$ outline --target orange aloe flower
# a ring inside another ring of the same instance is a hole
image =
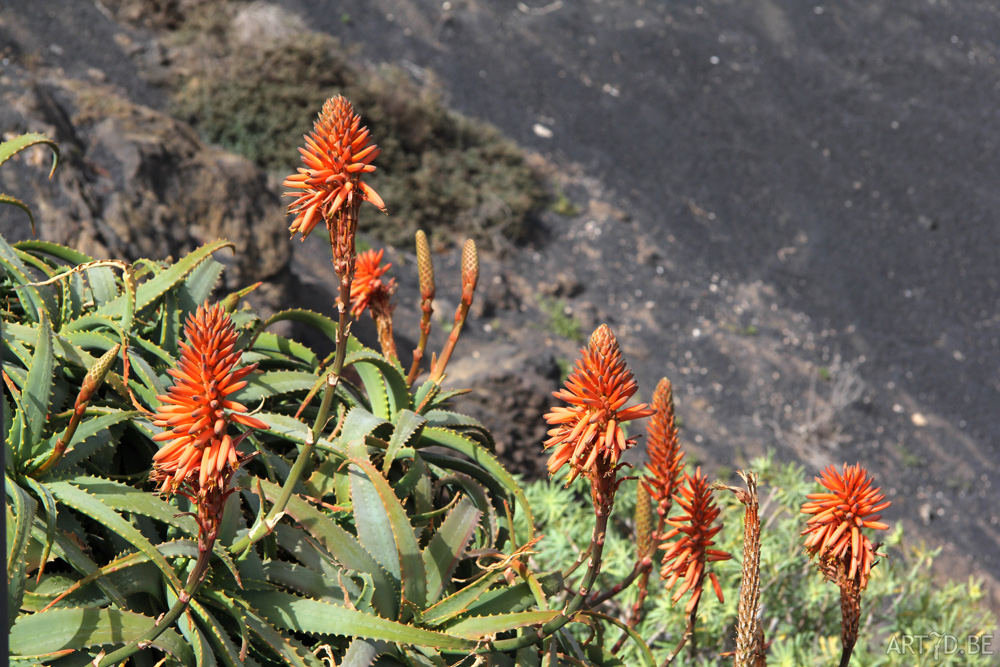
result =
[[[354,277],[350,287],[351,305],[351,313],[356,319],[369,307],[378,332],[380,345],[385,356],[390,359],[397,359],[397,353],[393,333],[392,316],[395,306],[391,300],[397,288],[395,277],[385,282],[381,277],[390,269],[391,263],[380,266],[384,251],[371,249],[357,255]]]
[[[552,475],[568,464],[567,484],[582,474],[590,478],[595,487],[608,483],[606,478],[612,478],[620,466],[619,462],[622,452],[635,444],[636,437],[626,438],[621,426],[625,422],[651,415],[654,411],[646,404],[624,407],[637,390],[637,385],[621,354],[617,340],[608,326],[603,324],[591,335],[588,346],[581,350],[581,357],[567,379],[565,388],[552,394],[569,405],[565,407],[555,407],[544,417],[552,427],[544,448],[555,448],[548,462],[548,472]]]
[[[654,391],[652,406],[655,411],[647,426],[647,472],[642,481],[652,499],[658,502],[660,512],[668,512],[672,497],[678,486],[683,467],[684,452],[680,449],[677,426],[676,428],[671,383],[667,378],[662,378]]]
[[[710,548],[714,543],[713,537],[721,530],[722,524],[712,526],[721,512],[714,502],[713,493],[707,477],[702,475],[699,466],[693,477],[685,472],[679,495],[675,495],[674,500],[685,510],[683,515],[666,520],[673,529],[664,536],[665,540],[678,539],[661,547],[666,550],[662,561],[661,578],[666,579],[666,588],[671,590],[679,580],[684,579],[683,583],[673,594],[672,600],[675,604],[686,592],[691,591],[692,595],[686,606],[686,613],[690,614],[698,605],[706,573],[706,563],[731,559],[730,553]],[[722,590],[715,573],[711,571],[708,575],[719,601],[724,601]]]
[[[803,504],[801,513],[812,514],[802,535],[807,537],[805,547],[810,556],[817,556],[821,561],[833,559],[848,564],[847,577],[860,585],[860,590],[866,589],[869,573],[875,561],[876,549],[861,529],[888,530],[888,525],[879,521],[882,515],[876,514],[891,504],[874,484],[874,480],[860,464],[849,466],[845,464],[839,473],[833,465],[828,466],[816,480],[831,492],[807,494],[809,501]]]
[[[374,172],[376,168],[371,163],[381,151],[375,144],[368,144],[370,130],[360,126],[361,118],[355,112],[350,102],[338,95],[326,101],[311,133],[304,136],[306,146],[299,149],[305,166],[298,168],[297,173],[286,178],[283,185],[294,190],[283,195],[297,198],[288,207],[288,213],[296,215],[289,229],[292,235],[301,233],[303,241],[321,220],[331,220],[346,202],[350,207],[355,197],[369,201],[383,211],[385,207],[379,195],[368,185],[360,180],[361,174]]]
[[[370,304],[375,309],[375,302],[380,300],[389,301],[396,289],[396,278],[384,282],[381,278],[391,266],[391,262],[381,265],[384,252],[383,248],[377,251],[371,249],[361,253],[357,256],[355,273],[350,292],[351,300],[351,314],[356,318],[360,316]]]
[[[154,465],[151,479],[161,485],[161,492],[174,492],[185,485],[196,493],[216,491],[228,481],[228,475],[239,463],[234,441],[227,431],[231,422],[258,429],[269,429],[267,424],[246,414],[247,407],[225,398],[248,384],[243,378],[255,370],[256,363],[233,371],[243,353],[234,349],[237,338],[234,326],[221,304],[200,306],[195,314],[189,314],[184,329],[187,342],[180,342],[181,355],[176,369],[167,370],[175,379],[166,396],[157,396],[162,403],[152,422],[166,430],[152,437],[154,441],[167,443],[153,456]]]

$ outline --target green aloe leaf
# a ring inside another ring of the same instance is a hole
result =
[[[245,613],[245,620],[251,632],[259,637],[262,642],[274,653],[280,657],[284,664],[294,667],[323,667],[323,663],[300,643],[276,629],[271,623],[250,610]]]
[[[114,444],[115,440],[110,430],[112,426],[133,419],[139,415],[138,411],[114,410],[108,413],[91,416],[88,410],[67,446],[66,453],[54,469],[54,471],[66,470],[102,447]],[[49,438],[53,447],[61,434]]]
[[[435,647],[441,649],[471,649],[477,645],[474,641],[439,632],[414,627],[345,607],[297,597],[291,594],[274,591],[246,591],[243,596],[251,606],[276,626],[290,630],[312,634],[357,637],[401,643]]]
[[[328,317],[316,312],[304,309],[288,309],[274,314],[262,323],[261,330],[265,330],[270,326],[281,321],[293,321],[312,326],[328,337],[331,342],[336,343],[337,339],[338,324]],[[349,337],[347,351],[350,352],[361,347],[355,338]]]
[[[43,144],[49,146],[53,152],[53,162],[49,175],[49,179],[53,175],[59,159],[59,147],[54,141],[43,135],[35,133],[25,133],[0,144],[0,166],[18,153],[32,146]],[[0,203],[13,204],[21,208],[28,214],[33,235],[35,233],[35,222],[31,209],[18,200],[6,194],[0,194]]]
[[[91,268],[86,271],[87,279],[96,308],[100,308],[113,301],[119,296],[118,285],[113,271],[107,267],[101,267]]]
[[[19,618],[12,628],[9,638],[9,649],[12,654],[24,656],[38,655],[69,648],[78,649],[126,643],[144,634],[155,624],[155,619],[138,613],[116,609],[72,608],[54,608],[47,611]],[[195,665],[195,659],[190,647],[177,632],[169,628],[151,642],[154,647],[170,655],[185,665]]]
[[[12,205],[24,211],[28,215],[33,235],[35,232],[35,222],[33,214],[30,207],[22,201],[10,195],[0,193],[0,204]]]
[[[53,316],[57,311],[55,300],[51,292],[43,287],[33,285],[34,280],[12,246],[0,234],[0,268],[4,269],[13,283],[17,288],[27,315],[31,322],[39,322],[40,313],[45,312],[51,321]]]
[[[400,559],[388,513],[380,498],[376,488],[363,472],[352,471],[350,478],[351,496],[355,524],[360,545],[373,556],[385,570],[395,578],[397,582],[402,580]]]
[[[285,588],[296,591],[305,596],[334,604],[343,602],[345,592],[338,583],[342,583],[351,589],[350,594],[356,598],[361,592],[351,579],[341,576],[338,581],[330,580],[322,574],[299,564],[273,560],[263,563],[263,569],[268,580]]]
[[[311,349],[295,341],[271,333],[265,332],[258,335],[252,347],[247,349],[257,353],[271,353],[275,355],[279,355],[283,358],[291,357],[301,362],[310,368],[315,367],[318,362],[318,357]]]
[[[178,291],[178,301],[181,312],[186,313],[194,312],[210,298],[214,289],[218,283],[224,269],[224,265],[214,259],[210,258],[197,266],[188,276]]]
[[[487,542],[483,547],[493,547],[498,539],[498,526],[496,509],[493,505],[485,488],[478,482],[470,476],[459,473],[453,473],[440,479],[440,483],[453,483],[460,486],[481,513],[481,521]]]
[[[534,539],[534,518],[525,493],[511,475],[498,460],[481,445],[453,431],[436,427],[425,427],[418,442],[421,447],[436,445],[458,452],[473,461],[490,475],[485,478],[472,468],[467,467],[460,472],[466,472],[487,483],[487,487],[494,487],[499,483],[503,490],[514,496],[518,506],[525,515],[525,520],[529,530],[528,540]],[[433,454],[429,452],[423,454],[428,461],[432,461]],[[509,529],[513,531],[512,525]]]
[[[461,431],[473,431],[476,435],[477,439],[483,442],[486,447],[492,451],[495,447],[491,432],[479,421],[471,417],[455,412],[438,409],[434,409],[425,412],[429,425]]]
[[[589,616],[618,627],[638,646],[646,667],[656,667],[656,662],[652,653],[648,645],[636,631],[631,627],[614,617],[590,610],[591,611],[581,611],[578,616]],[[617,658],[601,649],[602,659],[608,657],[617,662]]]
[[[256,403],[263,399],[287,393],[301,391],[308,391],[316,381],[315,375],[306,371],[284,370],[278,370],[257,374],[253,374],[246,379],[248,385],[234,395],[233,399],[245,404]]]
[[[360,541],[378,560],[381,554],[384,560],[383,564],[389,572],[401,578],[404,599],[423,609],[427,603],[427,582],[423,559],[409,517],[387,481],[375,467],[367,460],[352,459],[351,492],[355,507],[355,519]],[[354,467],[360,468],[364,475],[355,474]],[[383,532],[389,530],[388,540]],[[381,511],[374,504],[379,503]]]
[[[30,495],[5,475],[6,496],[10,499],[10,504],[6,506],[6,517],[7,529],[6,534],[7,558],[6,565],[8,580],[8,622],[12,624],[18,615],[24,595],[26,572],[25,553],[31,537],[31,528],[35,518],[36,504]]]
[[[355,638],[351,642],[341,662],[339,667],[370,667],[374,661],[378,656],[387,652],[390,649],[386,643],[369,639]]]
[[[307,436],[310,431],[310,427],[300,420],[288,415],[269,412],[254,413],[254,417],[268,424],[271,428],[267,433],[301,445],[306,441]],[[346,453],[341,446],[339,439],[334,442],[321,437],[316,443],[316,447],[332,452],[338,452],[343,457]]]
[[[126,593],[141,591],[158,594],[162,587],[154,566],[146,555],[140,552],[131,552],[122,555],[91,573],[77,580],[68,582],[61,588],[55,588],[46,603],[50,602],[57,596],[65,596],[70,600],[76,599],[76,592],[85,588],[88,584],[102,580],[112,580],[117,588]],[[167,558],[185,558],[194,561],[198,556],[197,543],[191,540],[178,540],[156,545],[156,549]],[[134,569],[139,570],[138,574],[132,578],[126,574]],[[62,604],[62,606],[82,606],[78,604],[71,605]]]
[[[370,401],[373,414],[385,419],[389,419],[402,410],[412,408],[411,396],[404,376],[399,368],[374,351],[366,348],[347,353],[345,360],[344,367],[353,366],[361,378]]]
[[[348,442],[359,441],[373,434],[376,428],[388,423],[385,419],[378,417],[361,407],[354,407],[347,414],[338,439],[344,442]]]
[[[51,242],[34,239],[29,239],[12,244],[14,248],[37,255],[42,254],[50,256],[73,265],[79,265],[93,262],[94,258],[78,250],[65,246]]]
[[[46,515],[46,540],[40,560],[41,563],[45,563],[50,553],[55,537],[57,526],[57,517],[58,515],[57,504],[48,487],[29,477],[25,477],[24,481],[40,500],[45,511]]]
[[[447,633],[471,639],[480,639],[519,628],[547,623],[561,614],[561,609],[551,611],[531,611],[469,617],[461,619],[447,626]]]
[[[153,546],[146,537],[120,515],[95,496],[80,488],[64,481],[57,481],[49,484],[54,496],[63,503],[99,522],[123,538],[138,550],[145,554],[164,574],[175,590],[180,590],[183,586],[176,573],[163,556]]]
[[[214,652],[209,644],[207,639],[191,616],[187,614],[183,614],[177,621],[177,627],[180,629],[181,633],[190,646],[194,654],[196,667],[214,667],[218,664]]]
[[[421,431],[426,419],[410,410],[404,409],[396,414],[395,427],[388,443],[383,462],[382,472],[387,475],[394,460],[400,449],[405,445]]]
[[[375,584],[374,595],[372,603],[377,612],[388,618],[395,618],[399,611],[399,590],[395,579],[375,559],[372,555],[361,546],[356,537],[331,520],[328,516],[297,496],[292,495],[286,506],[285,513],[297,522],[328,551],[335,561],[347,569],[371,575]],[[281,487],[266,480],[260,480],[262,488],[268,501],[273,503],[281,493]]]
[[[193,251],[151,279],[144,282],[138,286],[135,296],[135,315],[138,316],[153,305],[168,291],[180,285],[187,275],[215,252],[225,247],[234,248],[233,244],[224,240],[219,240],[204,245]],[[116,318],[125,317],[129,302],[128,294],[122,294],[98,309],[98,314]]]
[[[21,397],[25,420],[24,443],[28,450],[19,452],[19,456],[22,460],[37,455],[46,425],[50,402],[52,397],[55,361],[52,349],[52,331],[47,317],[43,310],[39,324],[39,337],[28,373],[27,382]]]
[[[177,508],[164,501],[158,496],[109,479],[83,475],[64,479],[60,481],[75,486],[116,512],[125,512],[146,516],[179,529],[187,535],[193,537],[198,535],[197,523],[193,517],[185,514],[178,514]]]
[[[59,148],[55,141],[42,134],[36,133],[26,133],[0,143],[0,165],[4,164],[12,157],[18,153],[30,147],[37,145],[47,145],[53,152],[53,163],[49,175],[50,179],[58,163],[59,155]]]
[[[499,568],[485,573],[478,579],[455,593],[441,600],[425,610],[422,616],[423,623],[433,627],[441,624],[466,612],[470,606],[502,579],[503,573]]]
[[[60,532],[56,532],[52,553],[65,561],[77,572],[86,576],[100,571],[99,567],[80,548],[71,538]],[[117,607],[128,608],[128,604],[124,596],[114,583],[103,577],[98,577],[96,582],[103,592]],[[41,543],[44,538],[44,533],[36,528],[32,528],[33,538]]]
[[[211,643],[214,648],[215,657],[219,659],[228,667],[244,667],[245,663],[240,654],[240,650],[236,647],[218,619],[197,600],[197,599],[193,599],[188,603],[198,620],[199,627]],[[237,616],[233,619],[241,625],[241,629],[246,628],[241,616]]]
[[[164,306],[160,312],[159,323],[160,331],[159,346],[175,356],[180,356],[179,342],[182,337],[182,312],[178,304],[178,298],[176,292],[170,291],[164,297]],[[189,308],[188,312],[193,312]]]
[[[535,596],[528,582],[522,581],[514,585],[493,589],[484,593],[468,606],[466,613],[471,616],[478,616],[491,614],[499,610],[510,612],[517,612],[525,610],[536,604]],[[561,573],[557,571],[543,575],[537,578],[537,582],[547,596],[553,595],[560,590],[563,584]]]
[[[462,497],[451,510],[422,553],[422,558],[426,569],[427,585],[427,600],[436,602],[446,589],[451,580],[452,575],[474,533],[480,514],[473,503],[466,496]]]
[[[192,537],[198,537],[198,526],[193,517],[185,514],[179,514],[176,508],[155,495],[115,481],[91,476],[79,476],[62,480],[76,486],[116,512],[122,512],[149,517],[178,529]],[[223,561],[234,577],[238,578],[236,567],[228,553],[217,543],[213,552]]]

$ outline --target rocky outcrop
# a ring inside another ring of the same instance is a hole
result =
[[[36,214],[38,237],[71,246],[96,257],[118,257],[126,259],[178,257],[208,241],[224,237],[235,244],[235,254],[217,253],[216,259],[228,265],[224,275],[227,289],[267,280],[262,306],[279,306],[289,274],[290,249],[279,195],[269,188],[265,174],[246,159],[204,143],[189,126],[165,114],[130,101],[118,91],[98,81],[76,80],[48,70],[40,76],[11,64],[0,82],[0,126],[8,137],[26,131],[42,132],[60,144],[62,159],[53,179],[47,180],[48,156],[29,153],[3,167],[4,191],[27,202]],[[23,212],[11,207],[0,208],[0,232],[11,241],[31,235]]]

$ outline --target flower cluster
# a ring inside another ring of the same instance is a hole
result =
[[[305,166],[298,168],[297,173],[286,178],[283,185],[294,190],[284,194],[295,199],[287,211],[295,216],[290,228],[291,234],[301,233],[303,241],[321,220],[330,222],[345,204],[352,205],[356,197],[369,201],[380,209],[386,208],[381,198],[369,185],[360,180],[361,174],[374,172],[376,167],[370,163],[381,153],[375,144],[368,145],[369,129],[360,126],[361,120],[347,100],[339,95],[326,101],[311,133],[304,137],[307,146],[299,149]]]
[[[646,429],[647,437],[646,449],[648,458],[647,465],[647,472],[642,481],[652,499],[658,503],[658,510],[664,515],[669,509],[673,495],[677,489],[683,468],[684,453],[680,447],[675,418],[671,382],[666,378],[662,378],[658,384],[653,396],[652,407],[656,412],[650,419]]]
[[[845,565],[847,579],[856,581],[863,591],[866,587],[870,571],[875,561],[876,548],[862,532],[863,528],[885,530],[889,527],[880,521],[880,512],[890,505],[861,464],[850,466],[845,464],[839,473],[833,465],[827,467],[816,480],[830,492],[808,494],[809,501],[802,505],[802,513],[812,514],[802,535],[807,536],[805,547],[809,554],[822,562],[831,560],[840,561]]]
[[[384,281],[381,277],[390,269],[391,263],[381,264],[384,251],[370,249],[358,255],[354,277],[350,287],[351,305],[351,314],[357,318],[368,308],[378,331],[380,345],[385,356],[390,359],[397,359],[397,353],[393,333],[392,316],[394,309],[392,299],[397,287],[395,278]]]
[[[675,494],[674,499],[684,510],[684,514],[668,519],[667,523],[674,528],[664,536],[665,540],[677,539],[673,542],[664,545],[665,552],[662,561],[661,578],[666,579],[666,587],[669,591],[682,578],[684,583],[674,592],[672,599],[675,603],[690,590],[692,594],[685,611],[690,614],[697,606],[701,595],[708,562],[727,560],[731,558],[730,553],[710,548],[714,543],[714,537],[722,528],[721,524],[713,526],[720,512],[714,501],[712,490],[707,477],[702,475],[699,466],[693,476],[685,473],[679,496]],[[708,574],[720,603],[724,598],[718,580],[714,572]]]
[[[566,464],[570,467],[566,476],[567,484],[581,474],[590,478],[595,492],[595,502],[600,507],[609,500],[608,495],[614,492],[613,480],[623,451],[635,444],[636,438],[626,438],[621,425],[625,422],[651,415],[654,411],[646,404],[624,407],[637,390],[637,385],[621,354],[617,340],[608,326],[602,324],[591,336],[588,346],[581,350],[581,356],[566,381],[565,388],[552,394],[569,405],[565,407],[555,407],[544,417],[552,427],[544,447],[555,448],[547,464],[551,476]]]
[[[162,404],[153,418],[153,424],[166,429],[153,437],[156,442],[167,442],[153,457],[154,464],[151,479],[159,484],[162,492],[174,492],[184,487],[196,495],[225,487],[230,473],[240,464],[234,441],[228,431],[229,424],[233,422],[255,429],[269,429],[267,424],[246,414],[248,408],[226,397],[247,385],[244,378],[256,369],[256,363],[234,371],[243,353],[235,349],[237,337],[233,324],[221,305],[199,307],[196,313],[189,315],[184,328],[186,342],[180,342],[181,355],[177,368],[167,372],[176,379],[165,396],[157,396]]]
[[[380,264],[385,250],[370,249],[358,254],[355,275],[351,285],[351,313],[356,319],[371,305],[373,311],[383,303],[387,305],[396,289],[396,282],[395,277],[387,281],[382,281],[382,277],[389,269],[392,263]]]

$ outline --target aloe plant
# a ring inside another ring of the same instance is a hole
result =
[[[446,372],[473,299],[480,272],[475,243],[462,248],[460,299],[450,337],[422,375],[436,283],[425,234],[416,235],[423,318],[411,367],[404,371],[392,339],[393,282],[382,282],[381,253],[371,253],[357,272],[355,238],[361,203],[385,204],[361,179],[378,153],[349,103],[334,97],[324,108],[302,152],[305,166],[284,182],[294,198],[292,231],[306,236],[321,220],[326,224],[339,295],[336,320],[312,311],[292,308],[262,319],[242,300],[256,285],[227,295],[218,293],[223,266],[213,255],[239,249],[220,239],[174,261],[96,259],[64,246],[34,240],[0,246],[9,638],[11,664],[179,664],[191,667],[254,665],[536,666],[625,664],[617,654],[654,666],[653,652],[638,632],[657,548],[668,548],[668,587],[683,580],[673,599],[690,592],[688,629],[666,662],[687,642],[694,660],[697,601],[707,580],[723,600],[719,579],[705,565],[726,555],[709,549],[717,514],[704,477],[677,487],[682,464],[668,381],[662,383],[652,406],[627,404],[638,388],[609,327],[598,327],[558,397],[570,405],[550,411],[550,472],[589,482],[591,522],[573,522],[572,530],[593,536],[574,562],[545,571],[531,558],[540,539],[525,491],[493,455],[493,438],[482,424],[451,409],[450,400],[466,390],[445,388]],[[621,424],[659,412],[649,428],[652,459],[643,487],[631,573],[610,584],[600,576],[622,469],[619,454],[635,443]],[[738,665],[765,654],[766,645],[749,597],[740,614]],[[328,357],[271,330],[281,321],[311,327],[328,338],[336,351]],[[367,303],[380,333],[380,351],[367,348],[349,332]],[[600,606],[637,582],[639,594],[628,614],[617,619]],[[0,163],[29,145],[53,143],[35,134],[0,145]],[[746,582],[759,580],[759,532],[747,551]],[[756,517],[756,491],[748,480],[747,508]],[[672,496],[688,514],[668,517]]]
[[[215,292],[223,267],[212,255],[232,247],[223,240],[205,245],[174,263],[101,261],[66,247],[39,241],[10,244],[1,237],[4,380],[10,643],[14,663],[104,663],[155,651],[186,665],[260,663],[319,664],[321,649],[349,664],[369,664],[375,655],[405,664],[440,664],[483,649],[488,639],[527,633],[560,613],[546,608],[544,597],[561,589],[559,573],[536,577],[523,566],[528,554],[515,542],[514,515],[531,516],[523,491],[492,454],[493,440],[481,423],[447,409],[452,392],[440,386],[445,360],[432,380],[412,384],[398,363],[342,334],[341,324],[312,311],[287,310],[262,321],[248,308],[236,309],[241,293],[223,298],[240,333],[244,361],[259,367],[234,397],[271,428],[246,436],[239,448],[255,457],[233,480],[237,491],[227,500],[204,580],[184,606],[175,604],[198,557],[198,528],[186,498],[159,496],[148,480],[157,429],[152,423],[180,354],[181,324]],[[291,320],[312,326],[344,346],[336,384],[329,383],[329,364],[306,346],[268,331],[274,323]],[[333,385],[318,407],[310,398]],[[183,607],[165,623],[160,615]]]

